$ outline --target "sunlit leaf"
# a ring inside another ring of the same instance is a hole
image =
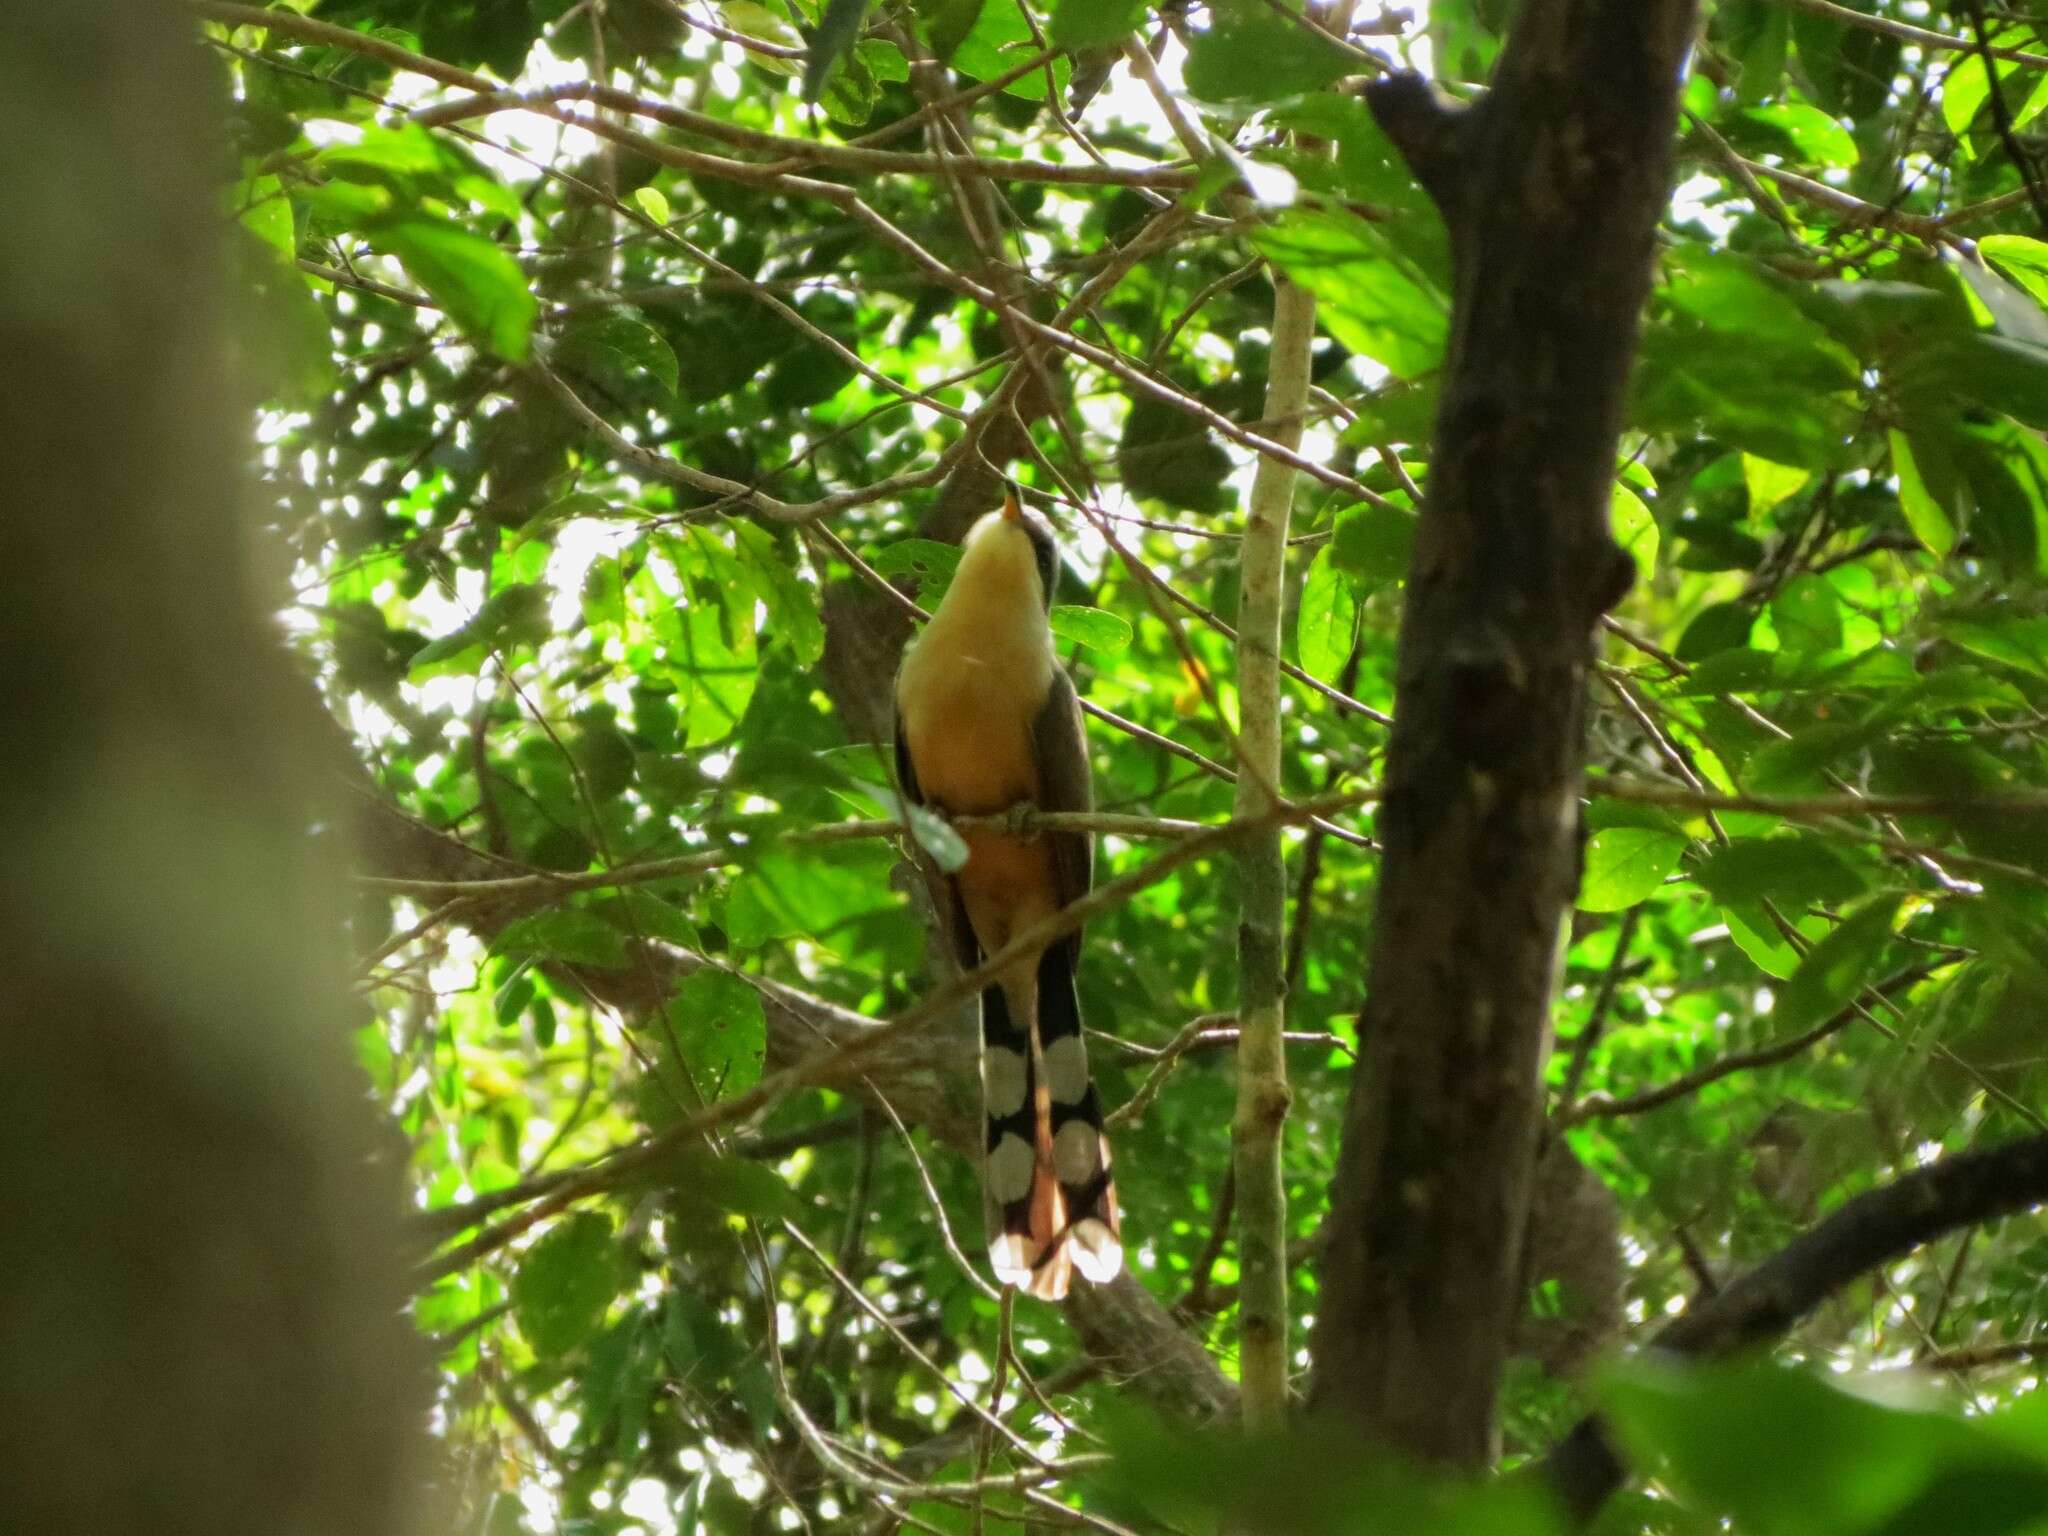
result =
[[[1056,637],[1107,654],[1115,654],[1126,650],[1133,636],[1129,622],[1118,615],[1099,608],[1071,605],[1054,605],[1048,615],[1050,627]]]
[[[1318,296],[1318,321],[1348,348],[1376,360],[1398,375],[1410,378],[1439,364],[1449,329],[1445,297],[1371,224],[1353,214],[1296,209],[1253,236],[1258,247],[1293,278]]]
[[[413,216],[368,232],[368,238],[380,250],[399,259],[408,272],[467,334],[503,359],[516,362],[526,359],[538,305],[526,279],[514,259],[495,243],[448,222]]]
[[[1656,891],[1677,865],[1689,841],[1684,835],[1650,828],[1621,826],[1598,831],[1587,842],[1577,907],[1590,912],[1620,911],[1635,905]]]
[[[1334,550],[1326,548],[1314,557],[1302,587],[1296,627],[1296,642],[1301,667],[1326,682],[1335,682],[1350,652],[1358,627],[1358,605],[1347,575],[1334,559]]]

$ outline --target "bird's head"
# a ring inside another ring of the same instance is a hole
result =
[[[1040,607],[1049,609],[1057,580],[1059,556],[1052,530],[1044,520],[1024,508],[1015,485],[1006,481],[1003,507],[984,515],[972,526],[963,542],[962,565],[955,582],[971,574],[984,580],[1025,580],[1035,576]]]

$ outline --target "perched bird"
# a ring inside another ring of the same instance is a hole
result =
[[[896,684],[895,768],[906,799],[951,815],[998,815],[1028,802],[1047,812],[1086,811],[1093,801],[1078,697],[1055,652],[1047,616],[1059,561],[1051,530],[1022,508],[1012,485],[1002,508],[981,518],[968,533],[953,581],[931,620],[906,651]],[[1114,1278],[1122,1263],[1118,1216],[1098,1095],[1090,1077],[1075,982],[1078,932],[1020,958],[981,994],[982,1072],[985,1118],[984,1191],[991,1264],[999,1280],[1050,1300],[1065,1295],[1073,1268],[1098,1284]],[[967,857],[960,870],[933,879],[941,914],[961,967],[970,968],[1087,891],[1092,875],[1092,841],[1081,831],[1019,832],[965,829]]]

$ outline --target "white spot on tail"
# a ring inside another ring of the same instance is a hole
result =
[[[1069,1186],[1085,1184],[1094,1177],[1100,1166],[1099,1148],[1100,1140],[1093,1126],[1082,1120],[1074,1119],[1063,1125],[1055,1137],[1053,1151],[1054,1167],[1060,1180]]]
[[[1027,1072],[1025,1059],[1021,1053],[1001,1046],[991,1046],[984,1049],[982,1057],[982,1071],[986,1112],[994,1118],[1007,1118],[1021,1109],[1025,1101]]]
[[[990,1264],[1000,1284],[1028,1286],[1033,1278],[1033,1272],[1030,1265],[1031,1247],[1029,1239],[1022,1234],[1004,1233],[994,1238],[989,1245]]]
[[[1069,1238],[1073,1264],[1087,1280],[1097,1284],[1105,1284],[1113,1280],[1123,1267],[1123,1250],[1119,1239],[1101,1220],[1085,1216],[1072,1227]]]
[[[986,1163],[985,1178],[989,1194],[999,1204],[1008,1205],[1024,1198],[1032,1188],[1035,1160],[1033,1148],[1015,1133],[1005,1133],[996,1147],[989,1152]]]
[[[1070,1035],[1055,1041],[1044,1049],[1044,1063],[1050,1094],[1055,1103],[1076,1104],[1084,1097],[1089,1078],[1085,1044],[1079,1035]]]

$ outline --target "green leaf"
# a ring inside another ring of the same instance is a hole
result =
[[[1348,578],[1335,560],[1333,548],[1324,548],[1314,557],[1304,581],[1297,614],[1296,637],[1300,666],[1324,682],[1335,682],[1345,665],[1358,632],[1359,609]]]
[[[762,42],[782,48],[803,48],[806,40],[782,14],[757,0],[720,0],[719,10],[725,21],[736,30]],[[759,50],[749,50],[748,59],[753,66],[777,74],[793,77],[801,71],[796,60]],[[659,222],[667,222],[665,215]]]
[[[1061,639],[1107,654],[1120,653],[1128,647],[1133,633],[1130,623],[1118,615],[1096,607],[1076,605],[1055,605],[1049,611],[1049,624],[1053,634]]]
[[[1640,497],[1624,485],[1616,482],[1611,495],[1611,513],[1614,537],[1617,543],[1635,561],[1640,579],[1647,581],[1654,577],[1659,543],[1659,531],[1654,517]]]
[[[1374,359],[1404,379],[1429,371],[1440,365],[1448,333],[1448,304],[1444,295],[1373,224],[1350,212],[1296,208],[1278,222],[1254,233],[1252,244],[1318,298],[1318,322],[1347,349]]]
[[[563,335],[555,347],[554,360],[561,365],[592,376],[618,393],[631,393],[642,381],[651,382],[667,397],[675,396],[680,372],[675,351],[666,338],[637,313],[627,309],[614,309],[576,322]]]
[[[1853,898],[1865,889],[1866,881],[1827,843],[1809,835],[1797,833],[1785,836],[1737,839],[1718,849],[1691,872],[1692,880],[1723,904],[1747,903],[1767,900],[1795,910],[1818,904],[1836,904]]]
[[[906,83],[910,72],[909,63],[902,50],[893,42],[883,39],[869,38],[856,45],[855,56],[877,82]]]
[[[2029,291],[2009,280],[1987,261],[1965,257],[1958,261],[1958,270],[1972,292],[1991,316],[1997,330],[2008,337],[2037,345],[2048,344],[2048,314],[2044,314],[2042,303]]]
[[[1402,1466],[1388,1458],[1357,1454],[1338,1426],[1312,1420],[1284,1431],[1230,1432],[1169,1426],[1127,1403],[1105,1411],[1114,1460],[1098,1474],[1129,1526],[1142,1530],[1237,1530],[1305,1536],[1562,1536],[1563,1529],[1544,1489],[1533,1481],[1461,1482]]]
[[[1943,79],[1940,98],[1942,117],[1951,134],[1960,140],[1965,138],[1973,122],[1988,100],[1991,84],[1980,55],[1972,53],[1955,62]]]
[[[1858,25],[1846,25],[1810,11],[1796,10],[1790,15],[1791,29],[1805,73],[1813,83],[1816,100],[1825,110],[1863,120],[1877,112],[1887,99],[1903,45],[1899,38]],[[1851,0],[1848,8],[1870,14],[1876,10],[1876,0]]]
[[[864,784],[856,785],[889,814],[904,822],[914,839],[945,874],[957,873],[967,862],[969,851],[964,840],[945,818],[928,808],[903,799],[895,790]]]
[[[665,226],[671,221],[673,214],[668,200],[661,190],[650,184],[636,189],[632,195],[633,202],[654,222]]]
[[[1933,553],[1946,557],[1953,549],[1956,538],[1956,527],[1948,512],[1934,497],[1920,471],[1909,436],[1895,428],[1887,432],[1895,472],[1898,478],[1901,511],[1914,534]]]
[[[1131,400],[1117,448],[1117,462],[1126,494],[1158,501],[1174,509],[1217,514],[1234,502],[1224,483],[1234,466],[1229,455],[1205,428],[1168,403],[1140,394]]]
[[[1645,331],[1633,384],[1632,418],[1647,430],[1708,435],[1782,464],[1824,467],[1854,430],[1858,420],[1852,393],[1861,377],[1854,357],[1831,336],[1767,283],[1745,268],[1694,262],[1694,270],[1662,289],[1678,312],[1676,322],[1654,324]]]
[[[1802,957],[1771,921],[1767,911],[1760,903],[1737,903],[1723,907],[1722,915],[1734,943],[1765,974],[1780,980],[1790,977],[1796,970]]]
[[[807,338],[783,353],[771,366],[762,386],[763,397],[772,408],[782,411],[802,410],[828,402],[857,376],[858,370],[839,352]]]
[[[866,559],[873,569],[887,577],[908,576],[917,582],[920,601],[928,610],[935,608],[949,585],[961,557],[958,545],[920,538],[900,540],[867,552]]]
[[[608,1305],[624,1284],[625,1275],[608,1217],[586,1210],[561,1219],[522,1256],[509,1291],[521,1332],[542,1359],[559,1359],[590,1339],[602,1321]]]
[[[1338,174],[1345,190],[1362,201],[1396,208],[1433,209],[1420,194],[1414,176],[1363,99],[1333,92],[1320,92],[1276,108],[1272,114],[1275,122],[1296,132],[1335,142]]]
[[[452,671],[475,672],[488,651],[537,642],[547,636],[549,596],[544,588],[533,584],[514,584],[502,589],[487,600],[468,623],[420,648],[411,658],[410,673],[415,681]]]
[[[857,951],[867,940],[858,923],[875,912],[894,911],[900,903],[887,882],[896,855],[879,844],[864,848],[841,847],[828,857],[812,854],[800,858],[785,849],[771,848],[734,884],[726,905],[725,926],[734,947],[750,950],[777,938],[799,938],[829,950],[848,945]]]
[[[2048,347],[1989,333],[1942,337],[1922,348],[1912,360],[1907,384],[1948,390],[1955,396],[2038,429],[2048,429]]]
[[[1147,9],[1146,0],[1056,0],[1049,23],[1049,38],[1054,46],[1067,49],[1080,49],[1114,43],[1129,35],[1143,20]]]
[[[759,681],[756,641],[751,627],[752,595],[728,591],[724,594],[735,603],[696,601],[658,616],[653,627],[661,643],[657,658],[660,670],[675,686],[684,703],[680,713],[684,737],[694,747],[722,740],[737,728]],[[744,609],[744,625],[735,622],[735,609]]]
[[[1774,508],[1804,486],[1812,477],[1811,470],[1776,463],[1750,454],[1742,454],[1741,458],[1744,483],[1747,489],[1751,516],[1760,516]]]
[[[1752,346],[1767,352],[1805,358],[1816,376],[1851,386],[1857,381],[1858,370],[1823,327],[1804,312],[1789,285],[1761,265],[1743,256],[1694,247],[1683,250],[1666,263],[1667,280],[1657,293],[1673,309],[1716,331],[1743,338]]]
[[[1990,609],[1981,612],[1941,619],[1938,630],[1949,641],[1979,656],[2016,669],[2037,679],[2048,680],[2048,616]]]
[[[1857,280],[1827,280],[1797,291],[1804,309],[1864,359],[1890,364],[1933,339],[1971,333],[1976,325],[1958,291],[1899,281]]]
[[[1338,513],[1328,553],[1334,566],[1366,584],[1379,585],[1404,579],[1410,564],[1419,521],[1418,515],[1386,503],[1349,506]]]
[[[783,553],[772,533],[753,523],[733,523],[732,530],[739,556],[751,575],[754,590],[768,611],[769,637],[788,647],[800,667],[813,668],[823,656],[825,639],[818,594],[802,580]]]
[[[1681,635],[1674,653],[1680,660],[1694,662],[1728,651],[1746,647],[1755,624],[1755,612],[1744,604],[1730,602],[1710,605],[1696,614]]]
[[[679,1200],[718,1212],[745,1216],[764,1221],[797,1217],[801,1206],[786,1180],[771,1167],[741,1156],[718,1157],[701,1147],[688,1147],[664,1162],[660,1170],[662,1184],[677,1191]]]
[[[986,80],[1008,73],[1017,65],[1042,50],[1031,25],[1017,5],[991,0],[981,6],[951,59],[954,68],[976,80]],[[1048,97],[1047,69],[1033,69],[1004,88],[1004,94],[1040,103]],[[1064,94],[1073,69],[1069,59],[1056,57],[1051,67],[1054,88]]]
[[[977,24],[981,13],[986,8],[985,0],[915,0],[914,7],[920,28],[937,58],[943,62],[950,61]]]
[[[373,248],[398,260],[417,283],[470,338],[508,362],[525,361],[539,304],[515,260],[496,244],[450,222],[418,215],[365,232]]]
[[[234,191],[234,209],[240,223],[287,262],[294,260],[297,254],[292,205],[283,192],[280,180],[274,176],[261,176],[248,179]]]
[[[1855,166],[1859,157],[1854,139],[1836,120],[1817,108],[1802,103],[1777,102],[1745,109],[1739,115],[1741,121],[1762,132],[1767,147],[1791,157],[1795,162],[1846,168]]]
[[[757,989],[729,971],[707,965],[682,979],[664,1010],[681,1046],[696,1090],[708,1098],[736,1096],[758,1083],[765,1059],[766,1041],[765,1011]]]
[[[554,907],[516,920],[500,931],[492,946],[497,953],[510,957],[530,957],[609,969],[624,969],[629,958],[623,933],[584,907]]]
[[[1756,1361],[1685,1366],[1647,1353],[1608,1370],[1601,1394],[1603,1406],[1635,1460],[1665,1477],[1710,1514],[1733,1520],[1735,1529],[1758,1536],[1961,1536],[1996,1536],[2038,1529],[2041,1509],[2048,1506],[2048,1469],[2039,1438],[1990,1421],[1889,1407],[1843,1391],[1809,1372]],[[1797,1476],[1787,1476],[1787,1447],[1796,1447]]]
[[[1762,101],[1777,90],[1783,76],[1791,37],[1790,19],[1783,8],[1764,0],[1735,0],[1723,10],[1729,34],[1729,45],[1735,53],[1740,70],[1736,99],[1744,104]]]
[[[361,125],[353,139],[344,139],[323,147],[311,163],[322,176],[376,184],[411,193],[445,185],[466,166],[462,158],[422,125],[402,121],[394,126]]]
[[[1274,101],[1315,91],[1358,69],[1352,57],[1304,18],[1293,19],[1268,12],[1254,12],[1219,17],[1193,39],[1183,74],[1191,94],[1212,101]]]
[[[1872,899],[1839,924],[1807,953],[1777,996],[1773,1012],[1773,1032],[1783,1038],[1799,1034],[1837,1013],[1870,981],[1891,939],[1893,918],[1903,897],[1898,893],[1884,893]]]
[[[2044,306],[2048,306],[2048,242],[2028,236],[2013,234],[1989,234],[1977,240],[1978,253],[2016,282]]]
[[[1772,599],[1770,607],[1773,624],[1782,648],[1793,653],[1829,652],[1841,646],[1843,638],[1841,606],[1832,587],[1823,578],[1805,572],[1786,584]]]
[[[817,101],[835,64],[852,49],[859,37],[871,0],[828,0],[824,13],[810,41],[802,78],[802,96],[805,101]]]
[[[1689,841],[1683,834],[1645,827],[1623,825],[1598,831],[1587,841],[1583,874],[1576,904],[1580,910],[1595,912],[1621,911],[1634,906],[1656,891],[1678,864]]]

